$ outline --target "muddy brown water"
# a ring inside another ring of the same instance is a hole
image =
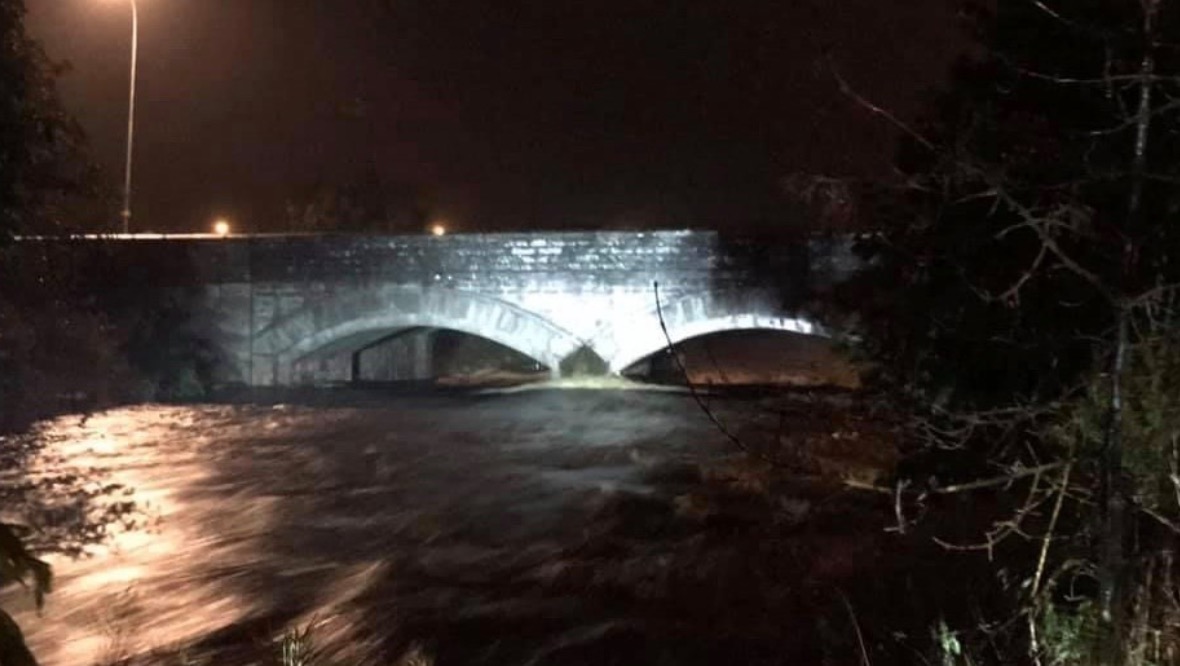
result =
[[[111,410],[83,419],[71,415],[41,425],[33,470],[44,475],[77,474],[90,482],[125,486],[139,516],[80,559],[52,556],[58,583],[40,616],[18,589],[3,594],[44,666],[114,663],[260,663],[275,636],[305,627],[322,664],[572,664],[821,663],[814,618],[831,603],[833,586],[872,558],[881,518],[868,509],[863,522],[810,520],[831,495],[809,491],[770,500],[758,493],[727,492],[733,515],[698,506],[701,470],[734,459],[733,448],[686,395],[660,392],[547,390],[497,395],[354,395],[286,404],[150,405]]]

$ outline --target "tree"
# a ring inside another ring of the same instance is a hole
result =
[[[66,65],[52,62],[39,44],[27,35],[23,21],[25,9],[23,0],[0,0],[0,79],[3,83],[0,101],[0,239],[19,233],[54,233],[80,229],[88,222],[80,216],[97,213],[92,204],[99,195],[96,171],[85,155],[83,133],[77,122],[64,111],[55,86],[56,79],[68,69]]]
[[[56,372],[47,365],[64,365],[79,354],[103,354],[104,323],[100,315],[85,308],[85,277],[53,261],[5,250],[6,241],[19,234],[51,235],[81,230],[86,219],[99,218],[104,210],[96,173],[86,155],[82,130],[63,108],[54,83],[66,67],[50,61],[39,44],[28,36],[23,23],[25,8],[22,0],[0,0],[0,161],[0,429],[38,417],[30,408],[49,404],[56,394],[44,395],[37,387],[47,388],[82,380],[76,371]],[[98,363],[95,373],[108,368]]]
[[[1029,507],[1054,508],[1038,525],[1036,563],[1027,580],[1030,655],[1038,661],[1053,649],[1036,632],[1061,618],[1058,606],[1041,603],[1059,559],[1046,557],[1067,515],[1075,526],[1059,548],[1072,556],[1084,551],[1093,563],[1102,663],[1116,664],[1135,656],[1129,614],[1165,550],[1152,548],[1180,533],[1180,477],[1168,469],[1128,466],[1130,460],[1167,460],[1161,447],[1180,438],[1180,412],[1167,375],[1177,358],[1176,293],[1180,285],[1180,162],[1180,3],[1167,0],[998,0],[992,9],[971,7],[972,24],[981,52],[959,63],[949,90],[933,98],[929,116],[908,125],[838,80],[850,99],[892,123],[904,134],[894,182],[861,189],[861,213],[875,228],[862,247],[871,267],[853,292],[862,309],[865,351],[880,367],[879,381],[906,395],[921,439],[967,452],[975,470],[947,462],[963,455],[939,455],[933,468],[941,476],[978,472],[979,461],[1025,479]],[[1052,480],[1029,482],[1020,472],[1051,460]],[[1156,490],[1173,486],[1176,496],[1162,503]]]
[[[877,292],[869,312],[875,355],[886,358],[897,380],[928,396],[983,407],[1008,401],[1012,394],[1051,400],[1092,366],[1094,337],[1109,332],[1116,314],[1110,302],[1153,286],[1176,242],[1170,226],[1153,222],[1172,216],[1177,201],[1171,181],[1176,138],[1159,127],[1138,157],[1140,74],[1143,45],[1128,3],[1092,0],[1070,3],[1070,19],[1033,0],[1009,0],[994,15],[979,17],[979,37],[989,50],[984,56],[959,64],[953,90],[936,98],[932,116],[909,131],[896,164],[903,184],[876,190],[869,215],[882,234],[865,245],[878,267],[875,276],[903,288]],[[1149,94],[1144,127],[1167,120],[1167,98]],[[1153,78],[1166,67],[1161,59]]]
[[[76,122],[65,113],[55,89],[55,80],[66,68],[50,61],[40,46],[26,34],[23,22],[25,10],[22,0],[0,0],[0,233],[0,431],[31,418],[62,389],[87,381],[77,363],[65,369],[68,361],[101,356],[112,347],[106,344],[102,318],[81,308],[76,300],[79,276],[58,271],[27,271],[37,261],[22,261],[5,246],[18,234],[58,234],[79,229],[82,211],[99,214],[95,172],[84,154],[82,133]],[[49,566],[34,557],[7,523],[0,523],[0,585],[30,583],[39,608],[50,584]],[[0,609],[0,664],[36,664],[13,618]],[[110,366],[98,363],[92,367],[93,379]],[[56,372],[46,363],[57,363]]]

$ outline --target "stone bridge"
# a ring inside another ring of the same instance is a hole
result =
[[[592,358],[599,367],[616,373],[667,346],[659,314],[673,342],[724,330],[769,329],[824,336],[824,328],[803,310],[814,295],[847,273],[852,265],[847,241],[812,241],[778,244],[730,238],[711,231],[476,234],[439,236],[380,236],[360,235],[201,237],[126,240],[116,243],[132,262],[177,267],[194,289],[199,326],[222,358],[219,381],[257,386],[281,386],[328,380],[359,379],[359,355],[409,330],[448,329],[486,338],[519,352],[557,375],[573,355]]]

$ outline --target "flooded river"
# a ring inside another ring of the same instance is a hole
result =
[[[19,589],[3,596],[45,666],[129,663],[264,664],[280,636],[302,637],[324,664],[553,664],[858,663],[847,625],[833,630],[830,617],[848,623],[836,591],[854,583],[866,562],[873,563],[888,514],[826,485],[802,483],[770,492],[768,476],[718,473],[739,459],[732,444],[685,394],[643,391],[536,390],[486,395],[403,395],[368,393],[275,404],[140,406],[43,423],[29,465],[42,478],[95,486],[91,509],[134,509],[82,558],[52,555],[57,585],[39,616]],[[779,430],[833,433],[831,423],[801,425],[809,408],[771,418]],[[757,422],[748,400],[717,408],[729,419]],[[824,647],[826,630],[847,652]]]

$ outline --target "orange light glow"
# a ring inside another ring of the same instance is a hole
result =
[[[224,219],[217,219],[213,225],[213,233],[219,236],[224,237],[229,235],[231,231],[231,227],[228,221]]]
[[[447,229],[442,223],[436,223],[431,226],[429,230],[432,235],[437,236],[443,236],[447,233]]]

